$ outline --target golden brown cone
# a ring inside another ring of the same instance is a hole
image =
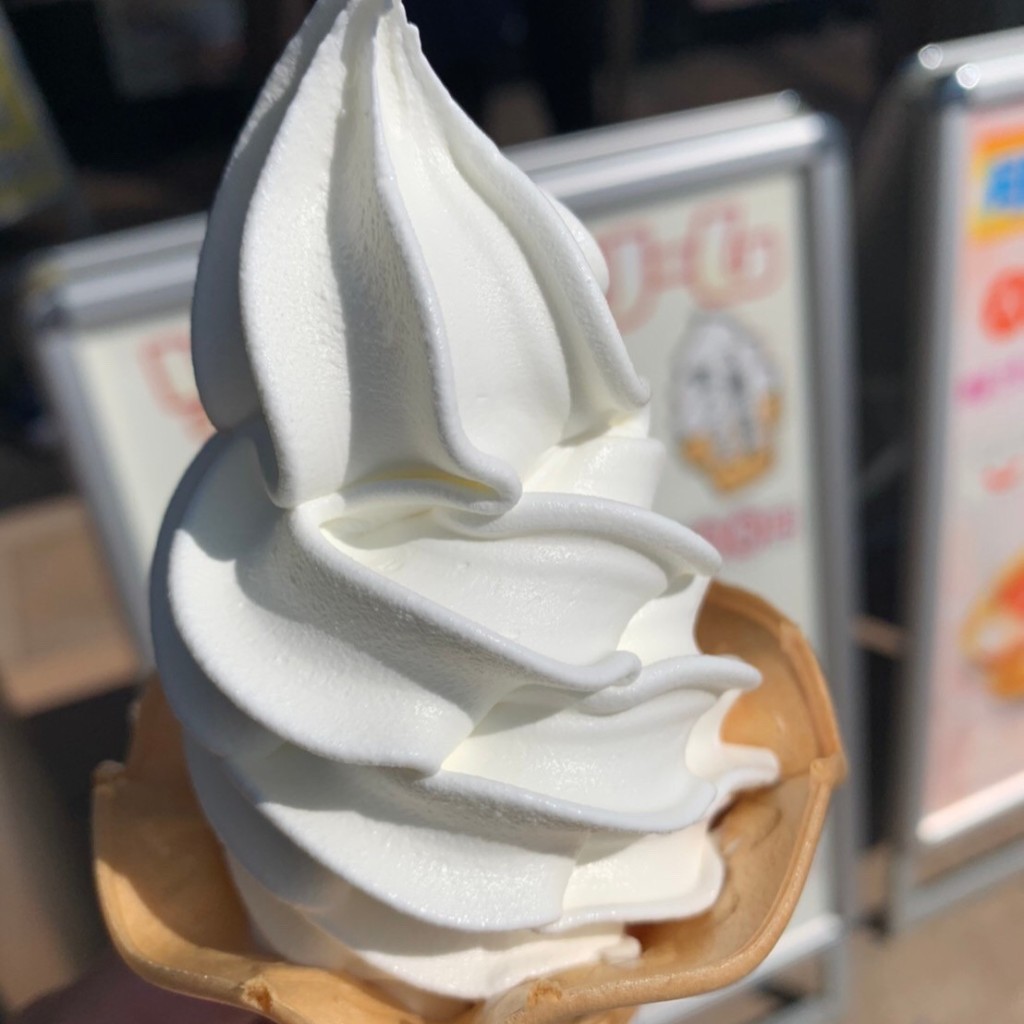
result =
[[[770,747],[779,755],[783,775],[778,786],[742,795],[723,816],[716,832],[729,867],[725,889],[714,908],[700,917],[637,928],[645,951],[637,961],[579,968],[523,984],[485,1004],[472,1005],[456,1018],[456,1024],[551,1024],[585,1016],[591,1024],[623,1024],[638,1004],[695,995],[723,987],[751,972],[775,945],[797,902],[817,845],[832,792],[846,770],[829,694],[810,648],[797,627],[761,599],[737,588],[714,583],[698,624],[698,637],[705,652],[736,654],[762,670],[763,686],[737,701],[725,724],[726,740]],[[138,973],[156,985],[258,1011],[279,1024],[419,1024],[424,1020],[363,982],[347,976],[275,960],[255,948],[216,840],[198,809],[185,770],[178,727],[156,683],[143,696],[127,766],[103,765],[96,773],[94,792],[95,869],[100,899],[110,932],[121,955]]]

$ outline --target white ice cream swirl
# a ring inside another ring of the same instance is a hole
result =
[[[203,402],[219,432],[189,470],[169,511],[153,571],[154,634],[160,676],[185,733],[198,798],[225,847],[257,931],[287,958],[383,976],[453,998],[483,998],[537,973],[636,951],[622,924],[698,913],[714,902],[723,874],[706,823],[737,788],[772,781],[777,765],[768,752],[722,744],[718,727],[736,693],[757,684],[757,673],[738,660],[700,655],[692,635],[696,611],[719,558],[697,535],[649,510],[663,453],[646,434],[646,386],[636,377],[602,295],[604,268],[596,246],[570,214],[536,189],[455,106],[431,71],[398,2],[321,0],[277,67],[239,143],[212,213],[195,296],[194,359]]]

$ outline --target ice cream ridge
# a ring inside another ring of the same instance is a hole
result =
[[[408,1000],[419,990],[454,999],[483,999],[537,974],[639,952],[627,924],[699,914],[715,901],[725,872],[708,824],[738,789],[773,782],[778,766],[771,752],[723,743],[719,726],[738,694],[758,684],[758,672],[736,659],[699,653],[693,622],[719,556],[693,532],[650,510],[664,452],[647,434],[647,386],[636,376],[602,294],[607,274],[598,248],[574,217],[517,171],[455,105],[429,67],[398,0],[320,0],[273,74],[240,140],[212,212],[194,300],[194,362],[203,403],[218,432],[187,472],[167,515],[153,571],[154,646],[165,693],[184,728],[190,776],[261,942],[287,959],[385,981]]]

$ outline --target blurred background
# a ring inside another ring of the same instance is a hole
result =
[[[147,315],[145,360],[137,392],[119,394],[99,382],[89,395],[118,408],[130,433],[133,402],[161,405],[187,456],[208,433],[188,366],[187,301],[202,224],[233,143],[266,75],[311,6],[306,0],[4,0],[0,6],[0,1020],[84,973],[106,947],[89,883],[89,785],[96,764],[125,756],[130,705],[148,668],[142,613],[116,540],[115,513],[96,497],[103,432],[75,437],[83,386],[72,357],[47,355],[55,344],[86,349],[140,334],[131,324],[138,295],[167,294]],[[931,44],[1024,26],[1020,0],[405,0],[432,64],[462,106],[501,147],[783,93],[786,102],[823,115],[844,167],[836,274],[854,291],[842,345],[848,348],[842,392],[851,401],[847,514],[854,565],[842,606],[856,642],[842,700],[858,789],[837,870],[856,876],[842,913],[858,927],[843,954],[853,981],[820,1019],[864,1021],[1024,1021],[1024,875],[1014,868],[935,919],[935,926],[883,938],[870,926],[887,901],[886,870],[905,830],[898,798],[904,747],[926,742],[909,739],[904,661],[914,644],[907,615],[909,539],[920,525],[911,514],[912,471],[919,461],[915,398],[923,385],[911,321],[907,208],[918,189],[900,173],[910,135],[886,121],[902,70]],[[793,999],[770,985],[731,1006],[706,1009],[717,1020],[761,1019]],[[179,473],[161,461],[168,448],[139,439],[140,480]],[[1011,801],[997,808],[1001,842],[1021,853]],[[992,392],[1024,377],[1019,361],[974,384]],[[1024,657],[1003,669],[1006,694],[1024,694]],[[1000,465],[1006,476],[1024,450],[1014,426]],[[726,548],[734,538],[717,519],[705,532]],[[1008,756],[1008,777],[1024,771],[1024,743]],[[1017,291],[1011,291],[1005,337],[1015,336]],[[597,218],[594,228],[608,256],[612,229]],[[1021,726],[1021,700],[999,712]],[[523,163],[544,166],[543,151],[526,149]],[[977,740],[1006,746],[1020,731]],[[158,517],[164,493],[155,483],[150,493]],[[823,401],[810,384],[808,409]],[[957,726],[957,704],[943,712]]]

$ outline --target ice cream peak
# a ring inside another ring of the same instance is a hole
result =
[[[239,143],[213,210],[194,303],[194,355],[203,401],[219,432],[191,466],[168,512],[153,571],[154,643],[169,701],[185,727],[191,775],[205,812],[223,844],[257,932],[283,956],[458,998],[483,998],[539,973],[637,951],[623,924],[698,913],[713,903],[723,876],[707,823],[738,788],[772,781],[777,767],[770,753],[723,744],[719,726],[737,693],[758,683],[748,665],[698,652],[693,623],[718,555],[692,532],[649,511],[663,453],[646,431],[645,395],[603,299],[600,252],[571,214],[533,187],[454,105],[428,67],[398,2],[321,0],[276,69]]]
[[[318,7],[278,68],[239,145],[213,211],[195,298],[195,367],[205,408],[218,428],[229,429],[254,416],[267,436],[264,465],[279,504],[290,507],[339,490],[497,511],[517,501],[523,477],[542,454],[568,437],[601,430],[642,407],[647,392],[630,365],[592,269],[602,261],[596,247],[570,215],[539,193],[452,102],[426,63],[400,8],[381,0],[342,4],[325,0]]]

